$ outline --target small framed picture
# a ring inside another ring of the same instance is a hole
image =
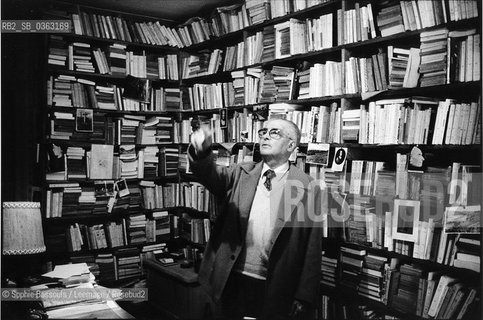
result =
[[[91,109],[76,109],[76,131],[81,132],[93,132],[93,110]]]
[[[415,200],[410,200],[394,199],[394,208],[393,225],[392,229],[393,239],[398,240],[406,241],[416,243],[418,235],[418,230],[420,211],[420,202]]]
[[[306,159],[306,163],[321,165],[328,165],[329,152],[330,146],[329,144],[319,143],[309,143],[308,146]]]
[[[331,167],[333,171],[340,172],[343,170],[347,155],[347,152],[348,148],[340,147],[336,147],[335,150],[333,161]]]
[[[122,197],[130,194],[129,189],[127,183],[125,179],[122,179],[115,182],[115,188],[119,195],[119,197]]]
[[[481,232],[480,224],[481,214],[481,205],[473,205],[465,207],[459,206],[453,206],[445,208],[444,217],[444,233],[456,233],[473,234],[477,234]]]
[[[227,128],[227,110],[225,108],[221,108],[219,112],[220,118],[220,128]]]

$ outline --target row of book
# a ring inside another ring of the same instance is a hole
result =
[[[91,271],[95,276],[98,283],[102,285],[111,285],[114,281],[132,278],[138,278],[145,273],[143,266],[144,261],[151,257],[162,256],[168,254],[168,249],[166,243],[161,243],[145,245],[139,248],[134,247],[130,248],[119,248],[113,253],[85,254],[79,254],[70,258],[72,263],[86,263]]]
[[[410,30],[411,31],[435,26],[447,23],[451,21],[456,21],[474,18],[478,16],[478,10],[477,1],[466,1],[462,2],[453,0],[443,1],[419,1],[413,0],[411,1],[400,1],[387,7],[381,9],[377,16],[377,25],[382,36],[386,36]]]
[[[186,159],[179,160],[184,157],[177,148],[173,148],[152,146],[148,146],[136,151],[136,145],[121,145],[118,151],[114,152],[114,145],[98,144],[92,144],[89,151],[82,147],[68,146],[64,155],[62,150],[57,158],[53,158],[52,164],[47,175],[47,180],[94,179],[138,179],[163,177],[176,175],[179,167],[186,166]]]
[[[144,204],[144,208],[149,209],[165,208],[181,206],[187,208],[192,208],[201,212],[214,212],[214,199],[212,194],[202,185],[196,182],[174,183],[169,183],[162,185],[153,183],[155,182],[142,180],[140,184],[143,195]]]
[[[169,45],[179,47],[185,47],[211,39],[252,25],[324,2],[319,0],[307,2],[299,0],[295,1],[287,0],[275,3],[254,0],[241,4],[217,8],[214,14],[209,18],[195,17],[176,27],[166,27],[157,21],[137,22],[118,17],[87,12],[82,11],[71,15],[74,28],[74,33],[84,35],[110,39],[158,45]],[[429,2],[413,0],[411,1],[400,1],[380,9],[376,14],[370,4],[365,6],[355,3],[353,9],[349,9],[343,12],[339,8],[337,13],[338,17],[344,16],[344,27],[337,23],[337,30],[345,30],[344,36],[339,32],[339,44],[354,42],[376,37],[376,25],[381,35],[385,36],[409,30],[415,30],[430,27],[448,22],[473,18],[477,16],[478,10],[476,1],[470,1],[462,2],[453,0]]]
[[[353,202],[344,200],[343,207],[347,219],[339,225],[330,219],[328,228],[341,228],[343,237],[346,241],[351,242],[395,252],[415,258],[434,261],[443,264],[479,271],[478,241],[474,233],[478,233],[479,215],[481,211],[481,205],[455,206],[445,206],[442,202],[435,205],[423,200],[387,200],[383,202],[380,198],[373,203]],[[408,218],[400,207],[405,205],[414,208],[414,217]],[[381,214],[380,209],[384,204],[394,209]],[[465,223],[461,222],[462,219],[467,219]]]
[[[52,182],[48,184],[45,213],[47,218],[52,218],[75,215],[108,214],[108,203],[110,198],[116,199],[112,212],[116,213],[116,209],[126,208],[131,212],[142,208],[152,210],[177,207],[191,208],[201,212],[208,212],[216,216],[216,206],[212,195],[202,185],[194,182],[155,184],[154,181],[142,180],[138,183],[130,182],[125,189],[119,190],[118,184],[123,181],[103,180],[95,180],[92,185],[88,184],[80,186],[79,182]],[[227,163],[220,154],[218,163]],[[121,195],[118,199],[117,194]]]
[[[431,144],[435,145],[446,144],[466,145],[479,143],[481,136],[480,131],[481,123],[479,119],[481,111],[481,107],[478,102],[466,102],[450,99],[442,100],[420,97],[383,100],[369,102],[368,107],[362,106],[358,109],[344,110],[341,115],[342,125],[342,137],[344,141],[354,141],[364,144]]]
[[[57,251],[61,249],[65,246],[68,252],[74,252],[105,249],[112,249],[121,247],[142,245],[148,243],[158,243],[164,241],[181,237],[189,241],[200,244],[204,244],[209,238],[211,228],[211,224],[209,218],[194,218],[184,212],[180,217],[170,214],[166,211],[154,211],[151,218],[147,219],[145,214],[141,213],[134,214],[127,218],[100,224],[89,225],[76,223],[69,226],[64,232],[57,235],[63,243],[61,248],[51,237],[47,243],[48,250]]]
[[[127,182],[124,180],[96,180],[91,184],[87,184],[80,186],[79,182],[67,181],[60,181],[58,178],[57,181],[48,183],[48,188],[46,192],[45,218],[56,218],[66,216],[117,213],[132,213],[142,209],[142,195],[138,184],[133,182]]]
[[[153,214],[153,219],[146,220],[144,214],[140,214],[145,218],[139,220],[139,214],[134,215],[127,219],[123,219],[120,221],[113,221],[103,224],[90,225],[78,224],[70,225],[66,232],[66,242],[68,251],[70,252],[122,247],[129,245],[157,242],[170,237],[171,227],[172,222],[167,212],[163,215],[159,216]]]
[[[473,314],[478,298],[477,289],[469,282],[457,278],[452,275],[411,264],[404,263],[398,258],[388,258],[367,252],[363,249],[342,245],[339,257],[326,257],[322,259],[322,270],[330,270],[330,274],[335,274],[335,282],[322,280],[325,286],[341,288],[347,292],[354,293],[369,299],[377,301],[392,307],[401,312],[408,313],[425,318],[450,319],[454,318],[461,319],[467,314]]]
[[[179,80],[178,63],[178,58],[177,54],[148,54],[143,50],[138,52],[129,50],[126,45],[118,44],[113,44],[106,48],[95,47],[88,43],[82,42],[70,42],[61,36],[51,35],[49,38],[49,45],[48,64],[68,70],[92,73],[119,75],[130,75],[142,78]]]
[[[298,71],[286,69],[285,74],[278,73],[280,67],[274,67],[270,70],[263,70],[259,68],[248,68],[247,70],[232,72],[233,84],[237,88],[237,79],[242,78],[246,81],[240,84],[240,92],[244,92],[246,98],[243,102],[235,99],[234,105],[241,103],[248,104],[285,100],[321,97],[334,95],[371,92],[404,87],[432,86],[460,82],[479,81],[481,75],[479,67],[481,63],[480,46],[480,35],[475,33],[475,29],[449,32],[445,29],[421,33],[421,48],[401,48],[388,46],[387,51],[381,48],[369,57],[350,57],[345,63],[345,83],[341,84],[342,74],[342,62],[330,61],[323,63],[317,63]],[[287,96],[276,95],[282,91],[276,80],[286,77],[289,92]],[[230,52],[240,53],[234,56],[247,56],[241,54],[244,46],[237,46],[235,50],[227,50],[226,60]],[[238,62],[225,70],[247,66],[243,62]],[[245,82],[251,79],[254,83],[251,86]],[[201,74],[209,74],[206,68]],[[194,76],[201,75],[197,71]],[[197,61],[195,65],[199,69]]]
[[[166,45],[180,47],[184,47],[199,43],[232,32],[239,30],[266,20],[300,10],[325,2],[327,0],[312,0],[308,1],[302,0],[285,0],[281,3],[273,3],[262,1],[252,0],[245,3],[222,7],[218,7],[209,18],[195,17],[176,27],[165,26],[158,21],[137,21],[115,16],[91,12],[84,10],[77,13],[62,12],[62,17],[71,19],[73,23],[73,32],[76,34],[123,41],[157,45]]]
[[[55,77],[51,76],[47,82],[47,103],[49,106],[82,108],[127,111],[157,111],[161,112],[170,111],[178,111],[182,110],[181,90],[179,88],[157,87],[153,87],[149,80],[142,80],[138,78],[131,78],[132,82],[123,86],[115,85],[111,83],[97,83],[93,81],[68,75],[60,75]],[[133,91],[136,85],[140,84],[141,91]]]
[[[178,88],[155,88],[147,81],[136,80],[135,86],[139,81],[144,89],[141,93],[132,96],[129,84],[124,88],[112,84],[101,85],[89,80],[61,75],[48,81],[48,104],[58,106],[87,107],[114,110],[163,111],[199,110],[203,104],[209,108],[217,108],[236,105],[249,105],[258,103],[322,97],[335,95],[371,92],[404,87],[431,86],[459,82],[479,81],[481,77],[480,35],[473,29],[448,32],[445,28],[421,33],[421,48],[403,48],[388,46],[386,51],[381,49],[367,58],[350,57],[345,63],[345,81],[342,85],[342,63],[333,60],[306,66],[304,70],[297,70],[287,67],[273,66],[270,71],[258,67],[232,72],[233,82],[213,84],[213,88],[207,90],[208,85],[195,85],[182,90]],[[216,73],[221,59],[222,51],[217,49],[211,53],[192,55],[183,58],[181,63],[182,77],[198,76]]]
[[[179,137],[174,137],[174,123],[173,118],[164,116],[125,115],[108,115],[103,111],[81,108],[70,111],[55,111],[50,114],[50,138],[55,140],[88,141],[106,144],[164,144],[173,140],[179,140]]]

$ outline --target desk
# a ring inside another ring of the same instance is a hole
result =
[[[201,287],[198,282],[198,275],[194,272],[192,268],[182,269],[179,264],[168,266],[164,266],[159,262],[153,259],[149,259],[144,263],[147,270],[148,302],[152,305],[160,309],[172,318],[179,319],[199,319],[203,318],[206,302],[206,298],[202,293]]]

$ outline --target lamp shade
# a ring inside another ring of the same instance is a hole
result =
[[[43,234],[40,206],[39,202],[4,202],[2,216],[2,241],[3,247],[1,252],[5,255],[23,255],[40,253],[46,251]]]

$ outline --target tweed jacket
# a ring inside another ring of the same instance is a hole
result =
[[[309,197],[308,187],[312,178],[291,164],[286,181],[296,181],[295,186],[291,188],[291,199],[281,198],[285,203],[294,202],[288,207],[281,202],[276,225],[269,246],[269,257],[265,287],[265,300],[262,317],[268,319],[285,318],[289,313],[294,299],[314,305],[320,277],[321,243],[321,225],[307,218],[309,214],[320,213],[322,206],[320,192],[315,192],[313,197]],[[231,168],[216,165],[210,150],[204,156],[197,158],[191,145],[188,154],[192,171],[200,180],[218,199],[221,212],[217,218],[205,250],[199,273],[200,284],[207,290],[215,302],[219,301],[228,278],[245,242],[249,215],[263,164],[251,162],[237,165]],[[289,222],[295,217],[306,220],[300,224]]]

